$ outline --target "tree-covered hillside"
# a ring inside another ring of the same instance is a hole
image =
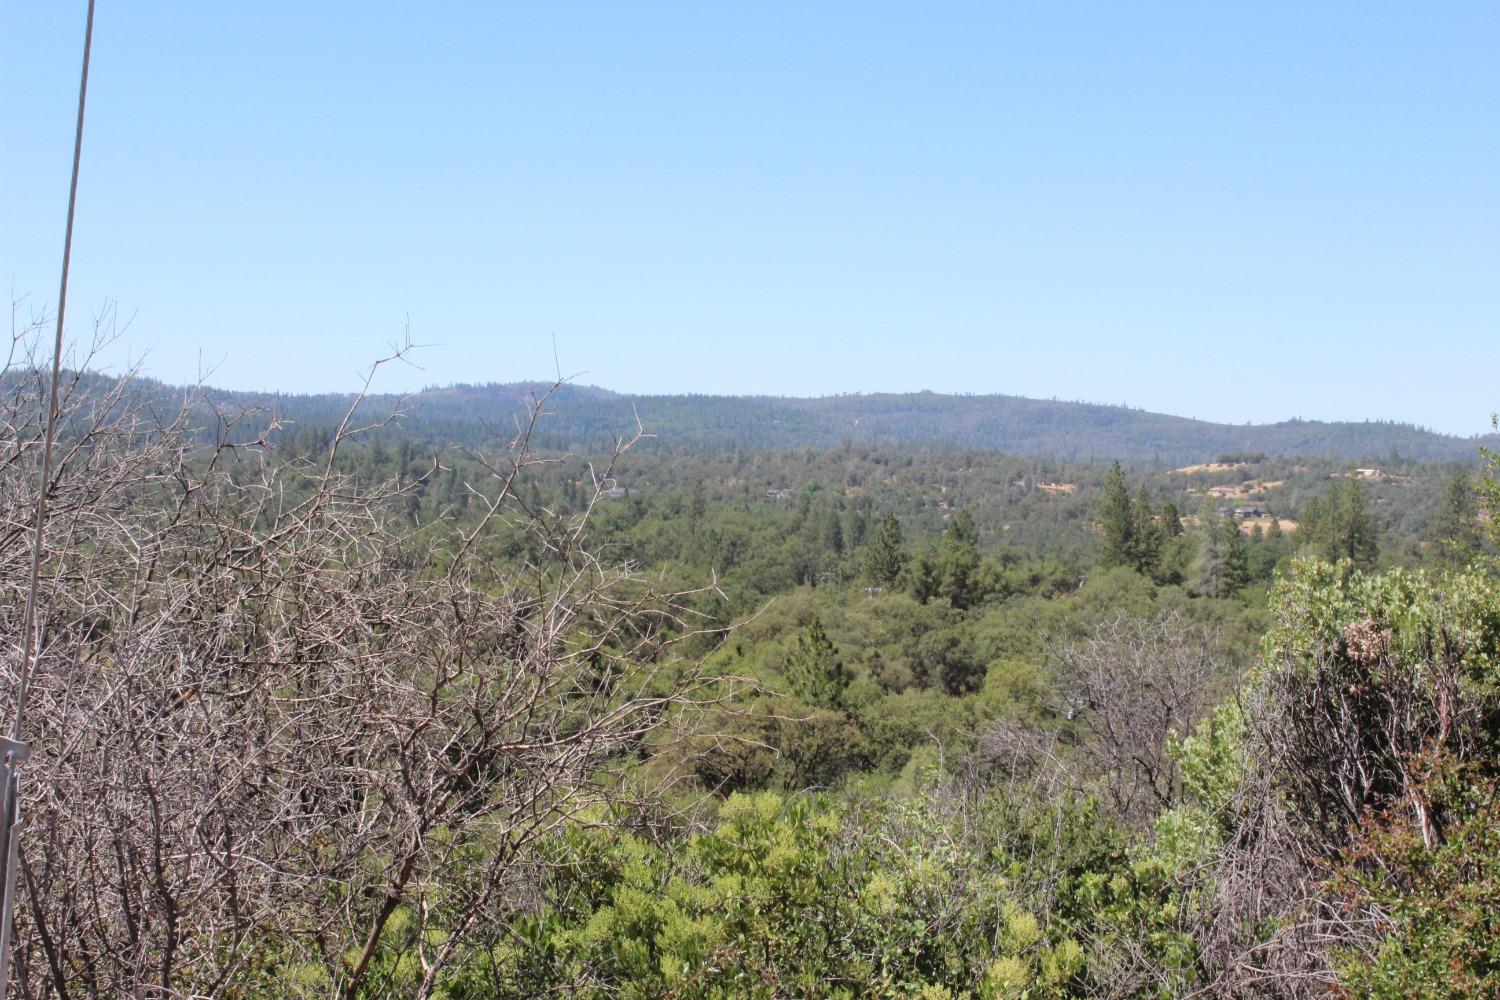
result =
[[[550,396],[547,416],[533,441],[538,447],[591,453],[607,448],[613,437],[633,433],[639,420],[650,436],[638,450],[707,452],[835,446],[844,443],[912,446],[927,449],[978,448],[1061,459],[1119,459],[1128,463],[1178,464],[1209,461],[1226,451],[1384,459],[1394,454],[1416,459],[1459,460],[1473,457],[1477,442],[1393,422],[1329,422],[1294,420],[1262,425],[1226,425],[1124,407],[999,395],[946,395],[927,392],[798,398],[765,396],[627,395],[587,386],[565,385]],[[546,387],[532,382],[431,388],[410,397],[375,395],[366,399],[363,412],[378,416],[402,409],[407,434],[426,441],[490,447],[515,434],[515,416]],[[206,396],[223,406],[274,410],[295,427],[336,423],[354,397],[346,394],[290,395],[210,390]]]

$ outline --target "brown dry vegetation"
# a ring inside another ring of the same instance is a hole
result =
[[[557,518],[518,499],[539,399],[506,453],[476,457],[488,476],[467,485],[480,520],[439,540],[395,516],[409,481],[364,486],[338,471],[337,452],[362,430],[349,411],[325,455],[285,460],[265,445],[274,418],[220,413],[208,451],[187,448],[194,406],[156,413],[118,381],[95,388],[77,376],[64,387],[59,460],[52,475],[39,650],[23,734],[32,749],[25,773],[14,996],[222,996],[256,982],[271,996],[286,975],[321,984],[322,996],[381,997],[372,977],[377,961],[410,961],[423,971],[408,996],[430,996],[443,971],[492,945],[517,897],[517,872],[530,847],[594,801],[631,794],[617,775],[674,714],[712,701],[718,688],[673,654],[674,640],[695,630],[679,596],[601,563],[583,542],[588,517]],[[36,497],[43,390],[33,325],[15,336],[0,404],[0,632],[8,711],[21,669],[20,611],[31,547],[26,528]],[[493,535],[512,539],[520,554],[500,562],[485,553]],[[444,911],[444,935],[430,933],[432,914]],[[602,467],[593,484],[596,502],[610,474]]]

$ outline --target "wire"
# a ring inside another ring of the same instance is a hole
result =
[[[23,615],[23,651],[11,738],[20,742],[26,698],[37,660],[41,653],[36,621],[48,496],[51,484],[53,449],[60,408],[59,393],[67,292],[76,207],[95,7],[95,0],[89,0],[78,101],[74,148],[58,300],[47,417],[44,435],[34,529],[34,539],[26,603]]]

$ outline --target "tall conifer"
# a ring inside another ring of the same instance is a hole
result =
[[[1220,596],[1229,596],[1244,588],[1250,582],[1250,570],[1249,555],[1245,539],[1233,515],[1224,517],[1222,528],[1224,541],[1222,549],[1223,555],[1223,567]]]
[[[798,639],[795,647],[786,660],[785,671],[788,684],[795,695],[808,704],[824,708],[836,709],[842,707],[844,691],[849,679],[836,647],[826,633],[819,619],[815,617],[806,630]]]
[[[1156,520],[1148,490],[1143,481],[1132,504],[1133,540],[1131,564],[1143,575],[1154,575],[1159,562],[1163,540],[1163,530]]]
[[[1135,524],[1130,496],[1126,487],[1124,476],[1119,461],[1114,461],[1107,473],[1099,504],[1098,517],[1103,546],[1102,562],[1107,566],[1130,565],[1135,564]]]
[[[1457,472],[1450,478],[1432,525],[1431,538],[1443,563],[1450,566],[1461,567],[1472,561],[1479,548],[1481,537],[1475,493],[1472,481],[1467,473]]]
[[[867,577],[876,584],[890,586],[899,578],[908,561],[899,520],[894,513],[887,513],[865,548],[863,558],[863,569]]]
[[[1169,500],[1164,505],[1161,512],[1161,524],[1165,538],[1173,538],[1183,534],[1181,514],[1175,503]]]

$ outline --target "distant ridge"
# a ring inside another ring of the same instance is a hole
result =
[[[548,450],[596,452],[608,447],[613,437],[634,432],[637,413],[650,438],[639,446],[647,450],[710,452],[850,445],[993,450],[1019,455],[1172,464],[1207,461],[1224,452],[1253,451],[1276,455],[1313,455],[1345,459],[1383,459],[1393,454],[1420,460],[1470,460],[1482,442],[1500,446],[1497,436],[1460,438],[1401,423],[1377,421],[1339,422],[1292,420],[1269,424],[1229,425],[1117,406],[1000,395],[948,395],[929,392],[860,394],[809,398],[764,396],[630,395],[592,386],[565,384],[553,394],[535,443]],[[488,447],[508,439],[529,398],[547,388],[543,382],[434,387],[404,397],[386,394],[369,396],[361,407],[366,417],[389,412],[403,399],[407,416],[386,434],[411,437],[428,443]],[[208,389],[205,394],[219,406],[274,409],[295,428],[333,426],[354,397],[350,394],[275,394]],[[158,393],[181,392],[148,380]]]

